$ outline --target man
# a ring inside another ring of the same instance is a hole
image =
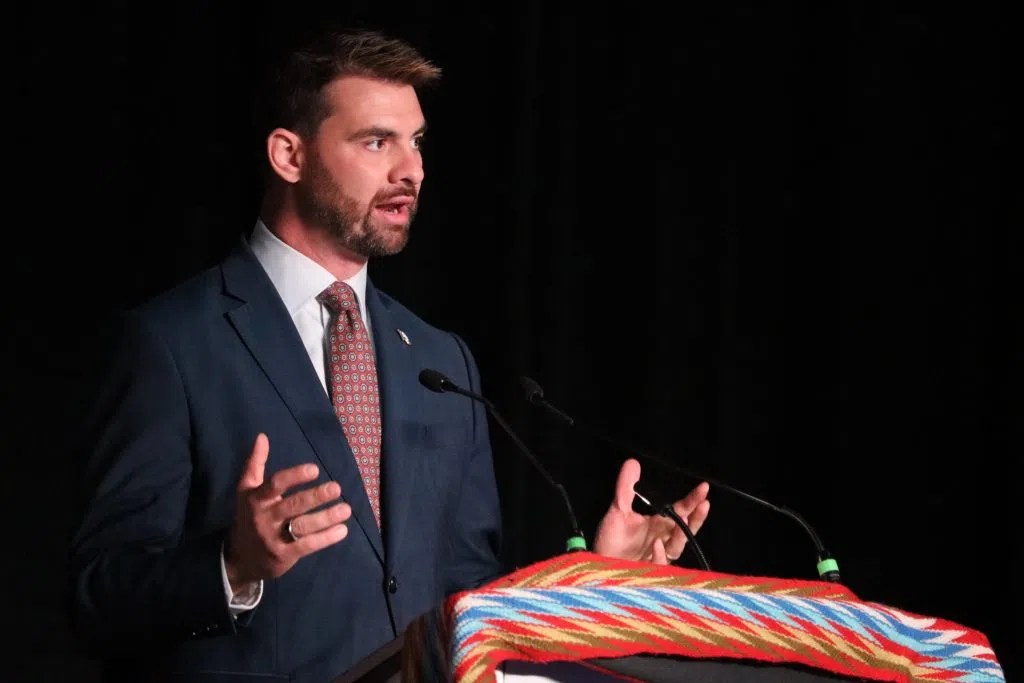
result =
[[[398,253],[408,238],[424,177],[420,148],[426,129],[416,90],[438,79],[440,72],[409,45],[370,32],[326,33],[291,55],[275,79],[275,119],[265,141],[270,178],[255,230],[223,262],[127,314],[86,429],[85,509],[71,548],[72,621],[79,635],[102,654],[111,678],[138,680],[330,680],[400,633],[409,621],[457,591],[472,588],[499,577],[500,518],[486,418],[480,405],[458,395],[433,395],[417,381],[420,370],[432,367],[474,391],[481,383],[473,356],[459,336],[432,327],[373,286],[367,275],[368,258]],[[629,459],[620,475],[614,500],[594,539],[596,553],[664,563],[681,553],[686,537],[667,520],[632,513],[632,486],[639,477],[639,464]],[[675,507],[696,532],[708,514],[707,486],[702,484]]]

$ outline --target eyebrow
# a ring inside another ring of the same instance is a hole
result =
[[[356,140],[368,138],[392,138],[397,137],[397,132],[391,129],[378,126],[371,126],[361,129],[349,136],[349,140]],[[427,125],[425,122],[422,126],[413,133],[413,137],[421,136],[426,133]]]

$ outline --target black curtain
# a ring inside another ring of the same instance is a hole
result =
[[[71,516],[67,501],[73,464],[62,447],[61,415],[75,407],[79,341],[102,315],[142,300],[220,258],[255,221],[260,162],[250,114],[260,69],[289,26],[328,19],[376,27],[411,40],[445,69],[441,88],[422,97],[430,127],[421,210],[406,252],[370,266],[376,283],[431,322],[462,334],[477,357],[487,395],[567,490],[591,541],[626,453],[590,441],[526,405],[516,378],[526,374],[542,384],[548,399],[579,419],[669,462],[700,471],[802,512],[838,559],[845,583],[860,597],[961,623],[988,635],[1010,678],[1019,665],[1013,493],[1010,463],[1022,450],[1019,256],[1017,186],[1009,184],[1009,17],[997,6],[872,7],[861,3],[725,3],[556,10],[541,1],[502,6],[355,3],[219,4],[186,1],[153,5],[106,2],[71,9],[42,4],[19,8],[17,90],[6,107],[15,115],[14,191],[8,198],[8,400],[7,495],[16,566],[7,587],[21,631],[14,652],[30,678],[90,675],[67,635],[56,591]],[[713,488],[712,512],[699,540],[714,570],[814,579],[814,546],[795,522]],[[561,553],[568,528],[560,499],[492,424],[510,567]],[[682,495],[697,482],[647,462],[644,479],[667,497]]]

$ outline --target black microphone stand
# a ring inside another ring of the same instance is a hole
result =
[[[705,477],[660,458],[648,454],[633,446],[613,439],[593,428],[583,425],[545,400],[543,390],[537,382],[528,377],[520,377],[520,383],[524,390],[528,402],[542,408],[562,422],[579,429],[593,438],[622,451],[632,453],[639,457],[686,476],[707,482],[714,487],[726,490],[748,500],[768,508],[797,522],[809,536],[817,551],[817,560],[816,569],[821,579],[833,583],[841,583],[838,563],[824,546],[818,535],[808,522],[796,512],[786,507],[777,505],[709,477]]]
[[[533,466],[548,483],[558,491],[564,503],[571,525],[572,533],[566,542],[566,552],[586,551],[587,547],[584,535],[578,523],[568,495],[563,485],[555,480],[497,411],[493,404],[486,397],[458,386],[442,373],[432,369],[423,369],[418,376],[423,386],[437,393],[452,392],[482,403],[491,415],[516,446],[519,452],[527,458]]]

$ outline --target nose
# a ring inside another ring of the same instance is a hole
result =
[[[393,166],[389,179],[392,184],[410,184],[418,189],[423,180],[424,173],[422,157],[418,149],[412,148],[396,151],[397,157]]]

